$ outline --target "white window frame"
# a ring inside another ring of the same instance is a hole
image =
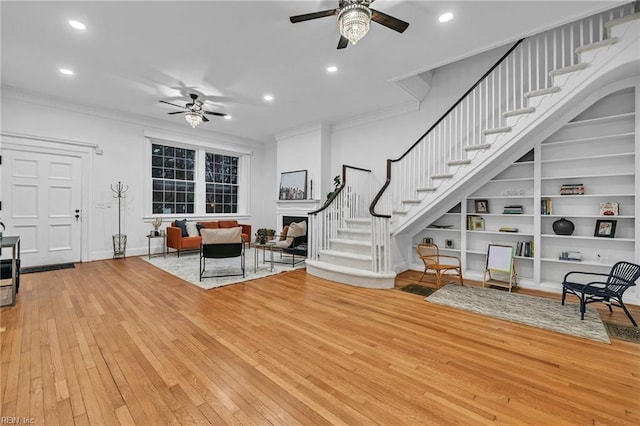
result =
[[[144,206],[145,218],[161,217],[167,219],[173,219],[188,218],[192,219],[205,218],[223,219],[228,218],[246,218],[249,214],[250,187],[249,189],[250,177],[251,151],[219,144],[196,141],[181,141],[174,138],[145,132],[146,142],[144,148]],[[166,145],[181,148],[196,150],[195,163],[195,205],[193,214],[182,213],[162,214],[154,214],[152,207],[153,195],[151,169],[152,144]],[[206,188],[205,175],[205,153],[228,155],[238,157],[238,204],[237,213],[206,213],[205,204],[206,200],[205,193]]]

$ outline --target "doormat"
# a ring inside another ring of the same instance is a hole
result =
[[[21,274],[26,274],[33,273],[50,271],[75,268],[75,265],[72,263],[65,263],[61,264],[45,265],[21,268],[20,271]]]
[[[436,289],[430,288],[415,284],[410,284],[406,286],[401,288],[400,290],[414,294],[420,295],[425,297],[431,295],[434,291],[435,293]]]
[[[610,338],[627,341],[635,343],[640,343],[640,328],[636,327],[618,324],[608,322],[604,322],[605,327],[608,334]]]

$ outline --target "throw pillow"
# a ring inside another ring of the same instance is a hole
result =
[[[287,235],[287,234],[289,227],[287,224],[286,226],[284,226],[281,232],[280,239],[281,241],[286,239]]]
[[[242,239],[241,235],[242,227],[237,227],[235,228],[229,228],[209,229],[205,228],[201,229],[202,241],[203,244],[212,244],[235,243],[242,243]]]
[[[281,240],[277,241],[274,243],[274,247],[282,249],[288,248],[291,244],[293,241],[294,240],[290,238],[290,239]]]
[[[199,221],[197,224],[196,222],[196,226],[198,233],[198,235],[202,235],[201,234],[200,232],[203,227],[203,226]]]
[[[292,223],[290,224],[288,230],[287,237],[293,237],[293,238],[302,236],[306,235],[307,231],[307,225],[306,221],[302,221],[304,222]]]
[[[197,224],[194,222],[187,222],[186,225],[187,232],[189,237],[199,236],[198,231]]]
[[[187,221],[188,220],[185,219],[181,220],[176,220],[175,222],[175,226],[180,228],[182,231],[182,237],[186,237],[189,235],[186,227]]]

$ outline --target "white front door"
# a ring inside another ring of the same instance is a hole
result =
[[[30,266],[77,262],[81,260],[81,180],[81,159],[77,157],[40,153],[18,151],[5,149],[2,154],[2,209],[0,213],[6,228],[5,235],[18,235],[21,240],[21,258],[22,266]]]

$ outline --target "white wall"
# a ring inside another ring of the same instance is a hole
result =
[[[253,152],[251,162],[249,214],[238,218],[244,223],[261,226],[268,216],[275,216],[275,211],[264,210],[264,193],[273,194],[272,179],[264,179],[265,175],[274,177],[274,160],[272,150],[265,150],[257,143],[251,146],[251,141],[199,130],[193,131],[185,125],[186,129],[166,127],[153,123],[141,124],[116,116],[97,115],[68,109],[44,100],[37,103],[25,100],[21,94],[9,94],[4,90],[2,102],[2,133],[32,135],[50,139],[67,140],[98,144],[103,149],[103,155],[92,154],[91,182],[82,185],[89,185],[90,202],[84,204],[89,206],[89,211],[83,211],[83,219],[90,222],[88,239],[89,257],[82,261],[110,258],[113,254],[111,236],[117,232],[117,208],[110,186],[120,181],[129,186],[123,214],[123,233],[128,234],[127,255],[147,254],[146,236],[151,229],[150,218],[144,219],[144,201],[147,196],[144,192],[145,172],[144,155],[148,140],[143,134],[149,131],[166,135],[172,140],[190,143],[202,143],[216,147],[234,147]],[[111,202],[110,208],[100,206]],[[258,213],[254,223],[254,211]]]
[[[432,89],[420,104],[410,102],[406,105],[401,106],[396,110],[384,111],[372,114],[367,117],[359,117],[334,125],[331,138],[332,143],[331,147],[332,157],[331,164],[332,176],[339,174],[342,164],[371,169],[378,180],[384,182],[386,175],[386,158],[395,159],[402,155],[420,137],[509,49],[510,45],[497,48],[484,53],[434,70],[431,82]]]

